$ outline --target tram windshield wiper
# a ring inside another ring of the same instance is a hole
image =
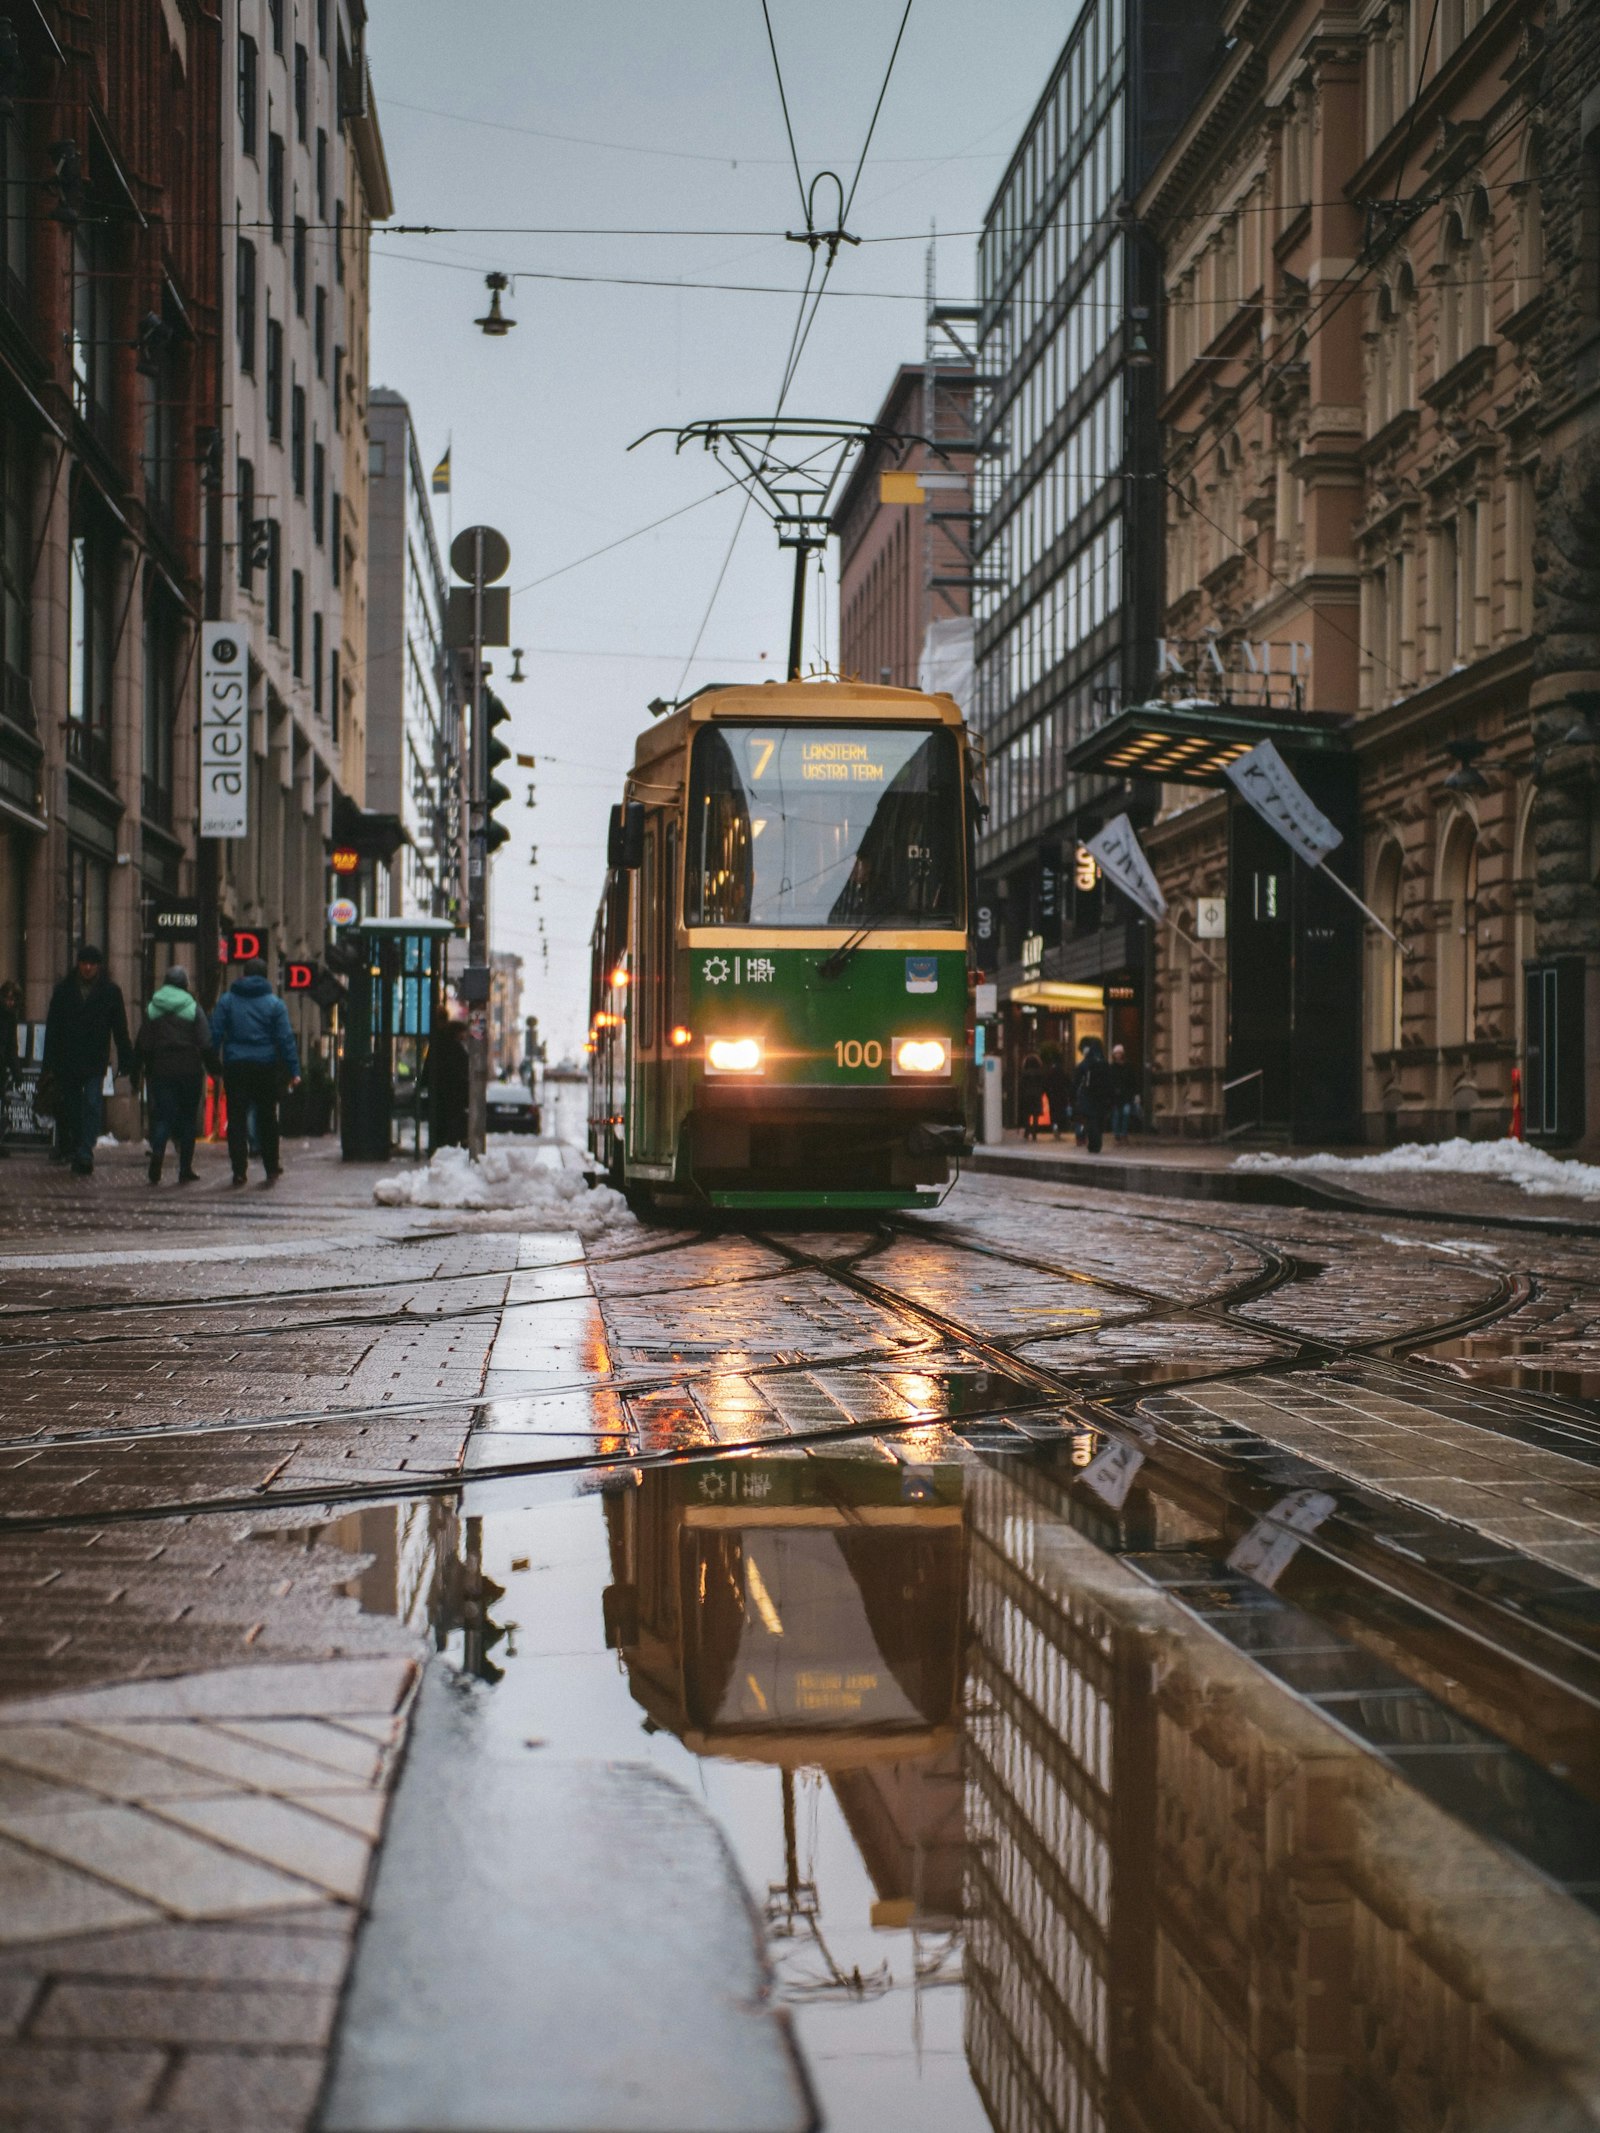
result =
[[[818,975],[827,981],[840,975],[869,936],[874,927],[868,923],[855,931],[816,966]]]

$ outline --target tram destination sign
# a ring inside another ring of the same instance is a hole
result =
[[[205,622],[201,626],[199,742],[200,746],[200,836],[221,839],[241,838],[248,833],[249,723],[247,642],[243,632],[230,623]]]

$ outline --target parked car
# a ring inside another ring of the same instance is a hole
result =
[[[502,1081],[489,1082],[486,1093],[486,1125],[489,1133],[525,1133],[537,1136],[542,1132],[542,1110],[530,1088],[520,1080]]]

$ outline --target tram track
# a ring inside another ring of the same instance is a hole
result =
[[[1315,1486],[1333,1498],[1334,1508],[1315,1529],[1296,1536],[1304,1560],[1319,1566],[1322,1611],[1340,1614],[1354,1634],[1390,1655],[1410,1638],[1423,1653],[1423,1669],[1445,1687],[1466,1677],[1468,1705],[1495,1708],[1510,1739],[1577,1773],[1591,1796],[1600,1799],[1600,1752],[1586,1738],[1600,1703],[1600,1608],[1551,1617],[1549,1583],[1534,1560],[1506,1548],[1495,1580],[1469,1579],[1450,1560],[1451,1546],[1466,1529],[1434,1513],[1396,1503],[1263,1439],[1247,1444],[1241,1431],[1226,1452],[1198,1444],[1139,1415],[1140,1394],[1096,1397],[1010,1345],[861,1271],[859,1264],[834,1262],[765,1240],[886,1309],[897,1309],[1001,1370],[1026,1377],[1084,1429],[1133,1447],[1164,1494],[1218,1531],[1230,1549],[1296,1492]],[[1390,1344],[1450,1338],[1460,1324],[1476,1326],[1513,1303],[1504,1293],[1451,1317],[1360,1344],[1317,1343],[1316,1364],[1364,1355]],[[1551,1758],[1541,1744],[1558,1741],[1560,1754]]]

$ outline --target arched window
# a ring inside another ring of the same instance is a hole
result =
[[[1536,173],[1536,162],[1530,142],[1524,154],[1521,174],[1511,188],[1514,217],[1514,308],[1521,309],[1538,295],[1542,284],[1544,260],[1542,199]]]
[[[1403,958],[1397,945],[1375,929],[1369,934],[1369,1012],[1370,1048],[1375,1054],[1398,1050],[1402,1042],[1403,1026],[1402,976]],[[1403,905],[1403,853],[1399,842],[1391,837],[1381,848],[1371,876],[1370,906],[1396,936],[1400,936]]]
[[[1395,275],[1380,286],[1377,295],[1373,353],[1371,434],[1375,434],[1414,402],[1413,356],[1414,352],[1415,284],[1410,264],[1402,261]]]
[[[1438,1033],[1441,1045],[1460,1045],[1474,1042],[1477,1034],[1478,899],[1479,841],[1475,824],[1465,815],[1457,815],[1446,833],[1440,868],[1441,927],[1437,952]]]
[[[1489,303],[1488,270],[1489,207],[1486,191],[1478,185],[1465,202],[1445,216],[1441,229],[1437,269],[1439,293],[1439,345],[1438,368],[1441,377],[1488,338]]]

